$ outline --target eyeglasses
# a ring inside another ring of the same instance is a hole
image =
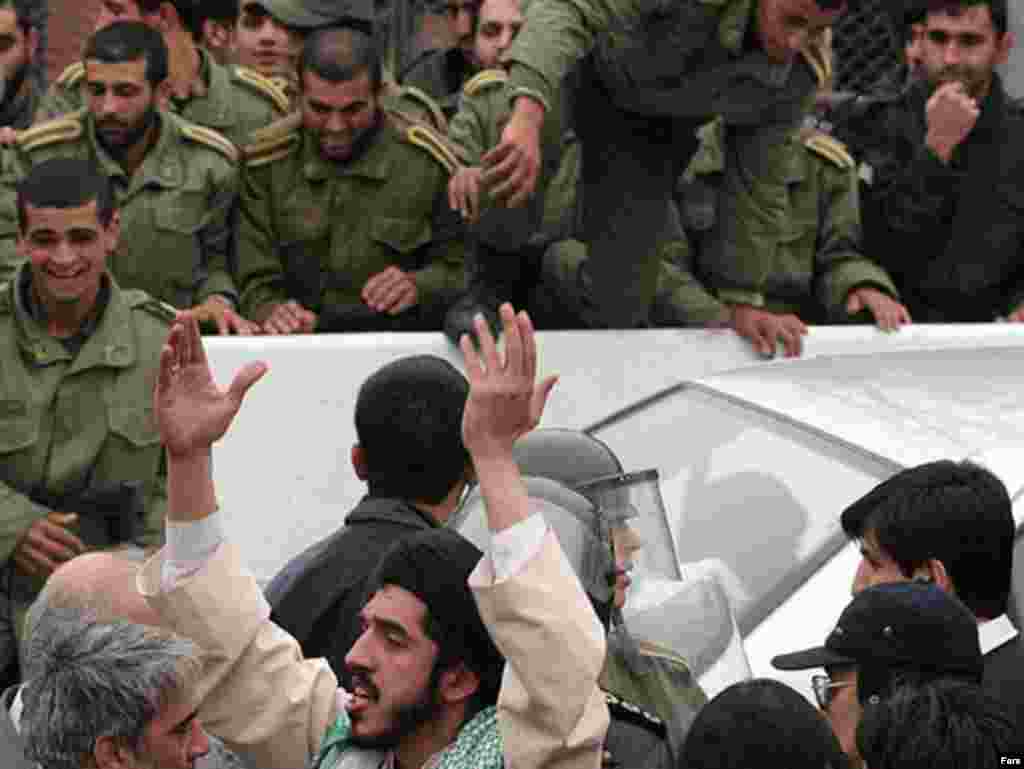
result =
[[[833,690],[846,687],[853,685],[854,681],[842,681],[836,682],[832,681],[828,675],[815,675],[811,677],[811,685],[817,703],[820,709],[827,710],[834,698]]]

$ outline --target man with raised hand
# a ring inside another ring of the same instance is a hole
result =
[[[210,660],[196,691],[200,717],[229,745],[256,764],[277,767],[345,765],[418,769],[423,766],[597,768],[609,716],[597,682],[605,650],[602,628],[543,517],[531,514],[530,502],[512,454],[512,443],[538,423],[555,378],[536,383],[536,347],[530,319],[504,304],[501,310],[506,353],[501,357],[483,318],[478,319],[479,354],[467,338],[461,340],[471,387],[463,418],[464,440],[474,462],[487,510],[493,543],[467,580],[478,610],[452,618],[422,579],[394,574],[404,571],[449,580],[456,565],[435,556],[445,540],[452,547],[450,532],[424,533],[414,553],[402,542],[382,559],[380,585],[360,614],[366,627],[346,661],[357,675],[353,694],[338,689],[336,675],[323,660],[303,660],[295,641],[269,621],[269,609],[254,578],[242,568],[236,548],[224,541],[211,472],[211,445],[225,434],[249,388],[267,371],[264,363],[251,363],[239,372],[226,393],[214,384],[195,320],[187,313],[179,314],[162,354],[155,395],[155,413],[168,454],[168,547],[146,565],[139,587],[171,628],[196,640]],[[479,722],[467,707],[484,672],[479,655],[468,652],[437,667],[451,649],[448,635],[430,638],[432,620],[445,628],[458,627],[455,649],[470,647],[457,639],[481,622],[506,661],[493,717]],[[399,660],[411,671],[408,680],[393,673]],[[462,581],[452,599],[459,605],[467,583]],[[433,571],[423,573],[424,551]],[[408,730],[410,707],[419,712]],[[408,691],[415,681],[424,681],[419,692]]]

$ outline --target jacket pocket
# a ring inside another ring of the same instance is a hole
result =
[[[22,401],[0,400],[0,455],[12,454],[25,449],[33,445],[38,441],[39,433],[39,424],[32,416],[26,402]]]
[[[160,439],[152,409],[146,407],[113,405],[108,407],[108,421],[110,432],[122,438],[130,445],[137,448],[142,448],[158,444]]]

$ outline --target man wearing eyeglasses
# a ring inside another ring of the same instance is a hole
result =
[[[402,85],[413,86],[425,92],[439,103],[447,118],[451,118],[457,110],[459,97],[463,85],[480,67],[473,52],[478,13],[481,5],[480,0],[444,0],[438,7],[446,15],[452,47],[445,49],[433,49],[426,51],[413,61],[400,76]]]
[[[951,678],[981,683],[983,665],[976,624],[970,611],[957,599],[936,585],[920,582],[902,582],[877,585],[859,592],[842,613],[837,624],[822,646],[774,657],[771,664],[779,670],[824,669],[825,673],[812,676],[812,686],[816,699],[853,767],[864,766],[856,745],[856,731],[865,706],[879,704],[901,683],[921,683],[940,678]]]

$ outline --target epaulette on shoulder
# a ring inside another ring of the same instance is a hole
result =
[[[271,79],[257,72],[242,66],[236,66],[232,68],[233,80],[248,86],[273,102],[280,112],[287,113],[291,110],[291,102],[285,89],[280,86]]]
[[[9,314],[13,309],[13,303],[11,299],[10,281],[0,281],[0,314]]]
[[[79,61],[71,64],[65,68],[54,82],[59,87],[67,89],[75,88],[85,75],[85,66],[83,61]]]
[[[300,140],[300,130],[302,123],[301,112],[295,112],[253,132],[250,136],[250,141],[242,149],[245,165],[249,167],[255,167],[271,163],[290,154]]]
[[[168,325],[172,323],[177,315],[177,311],[174,307],[155,298],[143,290],[135,289],[127,289],[122,291],[123,299],[131,309],[143,311]]]
[[[832,60],[831,29],[827,29],[814,36],[802,47],[801,52],[805,60],[817,78],[819,87],[827,87],[831,84],[834,72]]]
[[[407,142],[424,150],[432,157],[450,174],[454,174],[461,166],[458,155],[448,139],[426,124],[411,121],[403,133],[403,137]]]
[[[636,704],[621,698],[611,692],[605,691],[604,693],[610,716],[614,719],[628,722],[654,733],[663,738],[667,736],[667,727],[663,720],[657,716],[641,708]]]
[[[194,142],[208,147],[220,153],[233,163],[237,163],[239,159],[239,151],[233,143],[215,130],[186,121],[180,120],[181,132],[184,137]]]
[[[463,93],[469,97],[480,91],[500,83],[505,83],[508,79],[508,75],[506,71],[502,69],[486,69],[477,74],[466,82],[463,87]]]
[[[844,170],[854,169],[856,163],[844,144],[833,137],[818,131],[814,131],[803,138],[803,144],[810,150]]]
[[[436,101],[425,92],[414,86],[406,85],[399,87],[398,94],[399,99],[407,99],[413,102],[416,106],[420,107],[429,115],[431,124],[437,131],[447,134],[448,122],[443,111]]]
[[[15,142],[22,151],[29,152],[41,147],[53,144],[75,140],[82,136],[84,130],[83,119],[86,110],[82,109],[56,118],[38,123],[22,131],[17,132]]]

